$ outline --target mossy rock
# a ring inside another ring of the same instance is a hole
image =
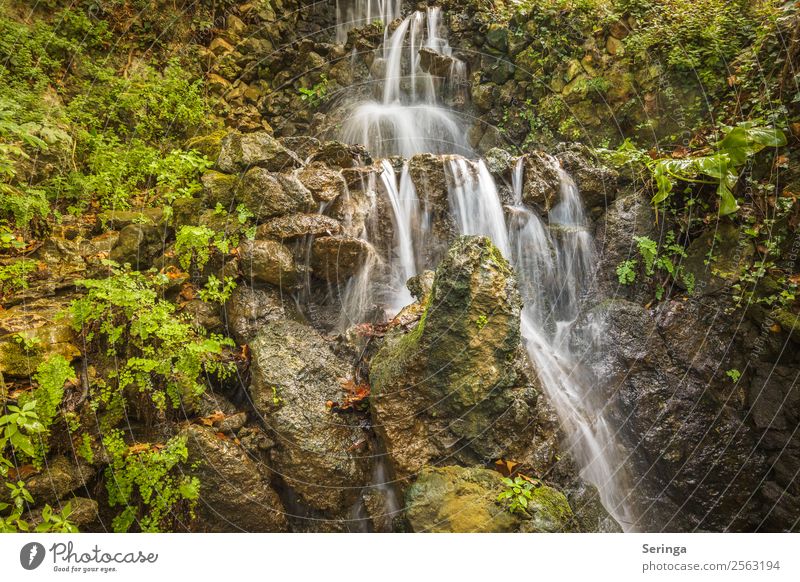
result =
[[[518,530],[521,521],[519,517],[507,512],[497,501],[497,497],[504,488],[501,474],[488,469],[451,466],[439,468],[425,468],[406,494],[406,516],[413,532],[456,533],[487,533],[510,532]]]
[[[185,145],[186,149],[195,150],[206,156],[209,160],[215,160],[219,157],[222,147],[222,140],[229,132],[223,128],[207,135],[196,136],[188,140]]]
[[[526,512],[510,512],[504,504],[498,501],[498,496],[507,488],[500,473],[480,467],[445,466],[424,468],[415,482],[406,493],[406,518],[414,532],[454,533],[545,532],[572,532],[574,517],[566,497],[559,491],[546,485],[541,485],[530,490],[532,495]]]

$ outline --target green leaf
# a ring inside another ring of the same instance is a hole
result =
[[[720,181],[717,190],[718,195],[720,196],[719,213],[722,216],[733,214],[740,208],[731,190],[728,186],[725,181]]]

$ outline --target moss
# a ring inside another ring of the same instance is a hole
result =
[[[780,325],[783,332],[793,332],[799,328],[800,328],[800,316],[782,308],[777,308],[770,314],[773,320]]]
[[[501,476],[497,472],[481,468],[469,468],[454,466],[423,469],[417,481],[410,487],[406,497],[407,515],[413,531],[446,533],[455,532],[510,532],[516,530],[520,522],[519,518],[505,511],[496,503],[496,499],[502,488]]]
[[[201,153],[211,160],[217,160],[221,151],[221,143],[223,138],[228,134],[228,130],[224,129],[220,129],[207,135],[197,136],[190,139],[186,142],[185,146],[187,150],[195,150]]]
[[[536,487],[532,492],[532,499],[529,503],[528,512],[532,517],[523,526],[523,531],[534,532],[564,532],[570,529],[574,516],[567,499],[563,493],[549,486]]]
[[[423,311],[418,322],[415,327],[406,333],[396,329],[386,340],[384,344],[372,359],[370,366],[370,381],[372,394],[376,396],[380,394],[382,388],[391,383],[393,378],[402,373],[408,363],[418,352],[419,345],[426,325],[429,310],[436,287],[425,297],[422,306]]]

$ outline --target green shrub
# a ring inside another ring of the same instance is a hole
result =
[[[55,354],[39,364],[33,379],[37,386],[30,392],[23,394],[19,399],[19,404],[23,406],[30,401],[35,404],[34,410],[43,429],[38,434],[38,441],[34,458],[36,466],[41,466],[48,449],[48,440],[50,428],[56,418],[57,413],[63,399],[65,382],[76,380],[75,373],[69,361],[59,354]]]
[[[108,354],[120,359],[120,366],[111,373],[106,385],[102,386],[99,401],[95,405],[104,404],[117,408],[124,405],[123,395],[130,390],[148,398],[157,411],[164,412],[169,408],[176,409],[185,403],[193,404],[204,391],[203,375],[211,373],[224,375],[230,371],[230,366],[221,362],[220,357],[223,347],[234,345],[231,340],[196,329],[183,317],[177,314],[175,305],[159,297],[157,285],[166,281],[167,277],[114,268],[107,279],[84,280],[79,283],[87,290],[86,296],[73,302],[71,309],[75,329],[81,331],[92,346],[104,345]]]
[[[113,520],[112,525],[115,532],[128,532],[135,522],[141,532],[155,532],[174,529],[175,525],[193,516],[193,510],[199,496],[200,482],[196,477],[190,477],[181,473],[180,464],[186,462],[188,455],[185,437],[174,437],[163,445],[152,445],[145,444],[128,447],[123,440],[121,431],[115,429],[104,436],[103,443],[110,461],[105,473],[110,507],[125,507]]]
[[[36,263],[32,260],[22,259],[5,266],[0,266],[0,297],[28,287],[27,278],[31,273],[37,270]]]
[[[748,45],[760,21],[761,15],[749,0],[676,0],[619,2],[619,8],[635,15],[641,24],[625,40],[627,48],[640,59],[647,59],[658,55],[671,69],[692,77],[698,77],[707,90],[725,86],[729,66],[743,48]]]

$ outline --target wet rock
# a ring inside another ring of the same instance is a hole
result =
[[[58,299],[42,299],[27,303],[23,303],[5,310],[0,310],[0,372],[7,377],[28,378],[34,373],[38,365],[53,355],[58,354],[70,361],[79,356],[81,352],[76,344],[76,339],[69,318],[62,315],[68,308],[70,300]]]
[[[236,132],[228,134],[221,142],[221,151],[216,165],[222,172],[235,173],[256,166],[275,172],[284,171],[302,165],[301,160],[268,133],[263,131],[244,134]]]
[[[444,78],[448,78],[452,76],[456,64],[460,62],[452,56],[443,55],[431,49],[423,47],[419,50],[420,68],[424,71],[434,76]]]
[[[328,236],[340,234],[341,230],[341,224],[333,218],[317,214],[293,214],[273,219],[258,227],[256,238],[270,238],[278,240],[290,240],[310,235],[317,236]]]
[[[681,354],[671,356],[668,341],[659,334],[655,322],[642,306],[623,300],[613,300],[598,307],[594,316],[605,321],[603,340],[608,349],[599,353],[595,368],[606,381],[605,390],[612,395],[611,409],[622,439],[633,455],[631,474],[649,476],[637,483],[639,527],[646,530],[667,531],[692,531],[696,529],[715,531],[746,531],[755,527],[761,519],[757,491],[768,470],[763,453],[758,450],[757,437],[728,397],[737,389],[728,381],[714,382],[676,360]],[[707,330],[701,323],[684,320],[684,334],[706,335]],[[682,337],[688,345],[699,345],[703,340]]]
[[[129,264],[134,270],[145,270],[152,265],[155,258],[163,253],[165,245],[165,232],[155,226],[144,224],[131,224],[120,231],[118,239],[110,254],[110,259],[122,265]]]
[[[426,295],[418,322],[409,322],[390,333],[370,364],[371,404],[375,427],[383,442],[398,479],[408,479],[428,464],[446,462],[468,464],[480,464],[503,457],[525,463],[537,474],[545,474],[557,449],[553,423],[546,418],[552,414],[539,400],[535,377],[520,343],[520,299],[510,266],[486,237],[462,237],[455,242],[436,272],[432,291]],[[403,311],[397,319],[404,320]]]
[[[697,238],[691,242],[686,250],[686,256],[681,262],[686,273],[694,277],[694,293],[700,295],[710,295],[718,292],[736,282],[745,265],[749,265],[755,252],[752,239],[743,233],[739,226],[726,222],[719,222],[716,227],[705,231]],[[686,288],[684,278],[677,282],[682,288]]]
[[[443,157],[430,154],[420,154],[412,157],[408,163],[409,176],[414,185],[422,207],[426,209],[430,216],[431,233],[421,244],[424,251],[427,264],[436,264],[444,255],[447,249],[448,241],[452,240],[457,231],[450,209],[448,194],[448,180]]]
[[[211,170],[205,173],[201,178],[201,182],[203,186],[203,202],[207,207],[214,208],[219,204],[227,210],[232,210],[235,197],[234,192],[239,179],[237,175],[223,173]]]
[[[204,155],[210,160],[217,160],[220,154],[222,147],[222,141],[228,134],[228,130],[220,129],[209,134],[194,137],[186,141],[185,149],[198,151]]]
[[[342,382],[352,377],[350,365],[334,353],[321,336],[311,328],[292,320],[267,322],[250,346],[252,355],[250,392],[254,406],[262,416],[276,443],[272,453],[274,469],[301,498],[304,504],[331,515],[344,515],[355,500],[366,480],[366,460],[359,452],[366,438],[351,416],[334,413],[325,403],[342,399]]]
[[[257,282],[266,283],[284,288],[290,288],[295,284],[298,278],[298,270],[293,257],[291,251],[279,242],[267,240],[256,240],[252,241],[246,241],[240,246],[241,264],[241,270],[246,280],[253,280]]]
[[[498,495],[506,489],[498,472],[480,468],[466,468],[454,466],[436,468],[424,468],[406,495],[406,516],[413,532],[434,532],[445,533],[478,532],[482,533],[522,531],[527,532],[563,532],[572,530],[573,515],[566,497],[556,489],[543,485],[533,489],[527,513],[510,513],[497,500]]]
[[[500,148],[493,148],[486,152],[484,159],[489,170],[492,175],[510,181],[511,177],[511,171],[514,165],[514,160],[512,155],[508,152]]]
[[[48,460],[44,468],[38,473],[33,475],[25,480],[25,485],[38,506],[48,503],[52,506],[70,493],[86,493],[86,488],[97,472],[93,467],[82,460],[69,459],[64,456],[60,455]]]
[[[234,433],[243,428],[247,420],[247,412],[239,412],[234,414],[227,416],[215,426],[220,432],[227,433]]]
[[[486,33],[486,40],[489,46],[495,49],[501,53],[505,53],[508,48],[508,30],[507,26],[497,23],[489,24],[489,27]]]
[[[198,519],[192,526],[198,531],[213,532],[281,532],[287,530],[287,522],[282,504],[277,494],[269,485],[269,477],[262,474],[262,469],[237,445],[230,439],[219,437],[213,429],[192,424],[180,433],[186,437],[189,457],[185,470],[188,474],[198,477],[201,483],[200,496],[197,506]]]
[[[276,216],[311,210],[314,204],[311,194],[295,177],[281,174],[274,174],[262,168],[258,167],[250,170],[245,174],[235,190],[236,201],[243,204],[253,213],[259,222]]]
[[[296,153],[301,159],[306,160],[318,150],[321,144],[319,140],[315,138],[307,136],[288,136],[279,138],[279,142],[288,149]]]
[[[560,195],[560,179],[555,160],[548,155],[537,151],[525,155],[523,174],[523,202],[538,207],[542,212],[547,212],[558,203]]]
[[[298,176],[299,179],[304,186],[309,189],[317,202],[324,203],[331,202],[339,196],[347,192],[347,186],[341,173],[330,169],[323,162],[312,162],[302,169]]]
[[[597,270],[597,279],[599,287],[607,294],[618,295],[626,295],[631,299],[646,301],[647,291],[639,286],[624,286],[620,284],[616,275],[616,267],[624,261],[638,258],[636,237],[647,236],[657,240],[654,211],[648,197],[641,190],[622,194],[616,198],[597,224],[595,236],[599,249],[599,266]]]
[[[565,171],[569,173],[577,185],[586,208],[591,209],[598,207],[605,208],[616,198],[618,185],[618,176],[616,172],[594,161],[588,149],[584,145],[572,144],[569,148],[559,153],[557,157]]]
[[[491,110],[495,102],[496,85],[492,83],[483,83],[485,84],[474,83],[471,88],[472,102],[482,111],[487,112]]]
[[[312,155],[311,162],[321,162],[332,168],[351,168],[363,165],[369,165],[372,161],[368,153],[362,146],[356,145],[350,145],[339,142],[326,142],[320,146],[317,152]]]
[[[164,222],[164,212],[163,208],[143,208],[138,210],[109,210],[102,212],[98,215],[98,222],[105,228],[111,230],[122,230],[129,225],[140,224],[154,226],[161,226]]]
[[[311,253],[311,264],[313,271],[316,276],[331,282],[343,281],[355,274],[365,263],[373,251],[369,243],[361,239],[347,236],[325,236],[314,240]]]
[[[238,344],[249,343],[257,334],[260,328],[268,322],[283,319],[286,315],[279,291],[267,288],[255,289],[246,285],[238,285],[225,305],[225,313],[228,331]]]
[[[444,467],[423,469],[415,483],[410,487],[406,495],[406,515],[412,530],[416,532],[511,532],[518,529],[519,519],[504,509],[497,501],[497,496],[503,491],[502,476],[497,472],[480,468]]]
[[[189,316],[195,325],[208,331],[216,333],[222,330],[223,326],[218,305],[198,299],[194,299],[187,302],[182,306],[181,311]]]

